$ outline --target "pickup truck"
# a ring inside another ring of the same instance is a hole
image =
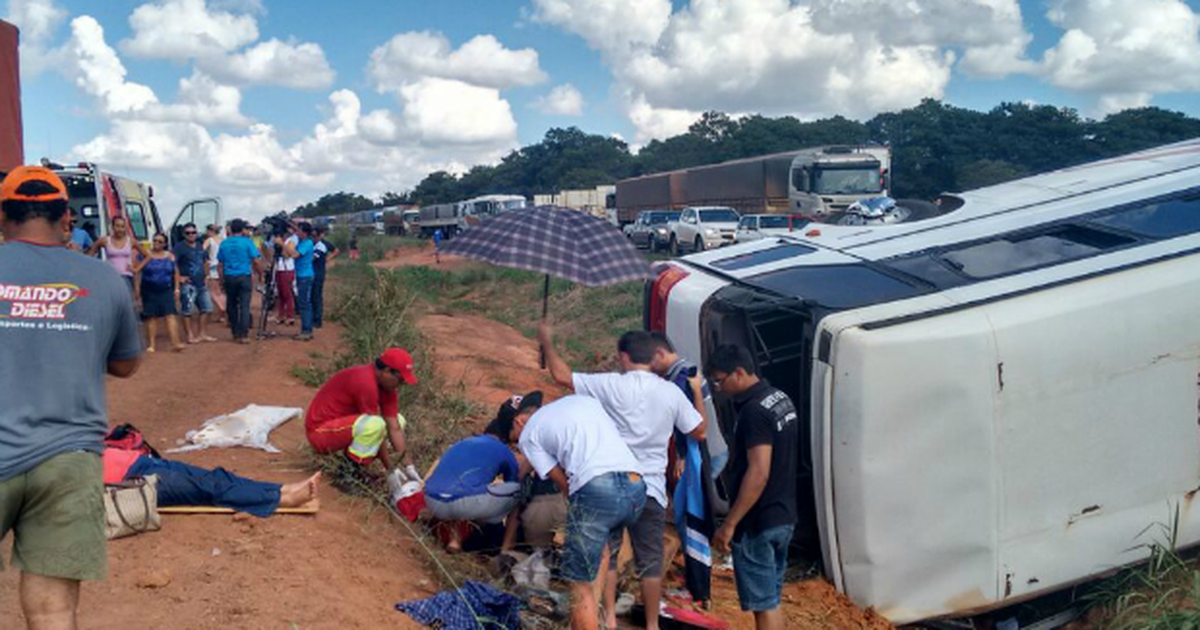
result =
[[[687,252],[693,253],[733,244],[740,216],[734,209],[726,207],[690,207],[683,209],[678,220],[668,224],[669,234],[669,250],[674,257]]]

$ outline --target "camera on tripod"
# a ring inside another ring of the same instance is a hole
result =
[[[269,216],[263,219],[263,224],[266,228],[268,233],[267,236],[272,240],[276,237],[286,238],[291,222],[285,212],[281,212],[277,214]]]
[[[282,246],[275,242],[277,238],[282,239],[287,238],[289,230],[292,224],[286,212],[282,212],[264,218],[262,224],[267,239],[272,242],[274,254],[272,265],[272,269],[265,274],[265,282],[258,289],[262,293],[261,310],[257,334],[258,339],[267,339],[275,336],[274,331],[269,331],[267,324],[270,312],[278,299],[278,289],[274,269],[275,262],[281,259],[284,255]]]

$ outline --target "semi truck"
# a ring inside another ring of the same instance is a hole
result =
[[[797,214],[834,221],[856,202],[888,195],[890,187],[891,149],[885,146],[824,146],[731,161],[621,180],[616,185],[617,220],[622,225],[633,221],[640,210],[710,206],[730,207],[742,214]]]
[[[646,328],[666,333],[681,354],[702,367],[720,344],[738,344],[750,350],[757,372],[792,397],[800,416],[797,547],[846,596],[899,624],[941,617],[971,616],[1041,596],[1147,558],[1155,523],[1172,523],[1171,545],[1200,545],[1200,511],[1191,508],[1199,484],[1200,326],[1200,139],[940,198],[943,215],[880,227],[809,224],[804,230],[701,253],[664,264],[645,292]],[[721,427],[733,426],[733,403],[717,391],[715,403]]]

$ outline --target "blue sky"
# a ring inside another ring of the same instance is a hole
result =
[[[987,109],[1002,101],[1029,101],[1072,107],[1091,117],[1147,103],[1200,116],[1200,0],[928,0],[906,3],[883,0],[404,0],[400,1],[228,0],[8,0],[6,18],[22,27],[26,158],[91,159],[157,182],[172,198],[215,191],[247,206],[288,206],[333,190],[350,189],[372,194],[409,187],[434,168],[458,170],[495,160],[517,146],[538,141],[549,127],[575,125],[593,133],[616,134],[635,145],[679,132],[703,109],[811,117],[839,114],[861,119],[914,104],[927,95],[970,108]],[[195,96],[216,89],[225,96],[209,101]],[[547,104],[552,89],[571,98]],[[261,68],[243,71],[258,52]],[[201,87],[181,91],[181,78]],[[170,19],[186,8],[192,19]]]

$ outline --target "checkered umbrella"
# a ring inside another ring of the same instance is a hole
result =
[[[442,247],[444,252],[507,267],[536,271],[588,286],[602,286],[646,278],[649,274],[648,264],[629,241],[610,223],[578,211],[552,206],[540,206],[522,210],[506,212],[491,218],[455,237]]]

